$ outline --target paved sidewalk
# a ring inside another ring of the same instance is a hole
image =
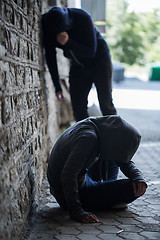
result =
[[[54,239],[61,240],[98,240],[102,239],[107,240],[116,240],[120,239],[135,240],[149,240],[160,239],[160,173],[159,169],[160,163],[160,143],[142,143],[134,158],[134,160],[139,168],[143,170],[144,176],[148,184],[148,189],[145,195],[129,205],[127,209],[122,211],[118,210],[110,211],[96,212],[96,214],[100,220],[100,223],[94,224],[84,224],[75,222],[69,219],[67,212],[62,210],[58,205],[49,192],[47,180],[44,180],[41,201],[36,213],[34,225],[28,240],[35,240],[39,239],[48,240]]]
[[[148,188],[146,194],[132,203],[128,205],[128,209],[124,210],[118,210],[95,212],[101,223],[91,224],[84,224],[75,222],[69,219],[67,212],[61,209],[49,192],[47,180],[44,180],[42,188],[42,195],[40,200],[40,204],[34,217],[34,223],[29,236],[26,240],[36,240],[38,239],[49,240],[53,239],[60,240],[118,240],[123,239],[132,240],[149,240],[160,239],[160,147],[159,122],[159,111],[153,112],[154,111],[148,112],[141,111],[138,116],[136,110],[126,109],[119,109],[119,114],[134,125],[138,127],[138,130],[142,131],[142,142],[138,150],[133,159],[143,174],[148,184]],[[141,82],[139,86],[137,82],[137,87],[145,87]],[[120,174],[119,178],[125,177],[121,174]],[[152,124],[148,125],[151,120]],[[151,119],[147,118],[151,115]],[[123,88],[123,82],[121,86]],[[128,87],[131,87],[130,83]]]

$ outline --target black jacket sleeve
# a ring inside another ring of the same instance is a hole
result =
[[[43,47],[45,51],[45,56],[46,62],[48,66],[49,71],[51,75],[53,83],[55,87],[55,92],[62,91],[59,75],[58,70],[56,52],[56,34],[53,27],[54,21],[54,19],[52,19],[52,14],[43,14],[41,18],[41,31],[42,41]],[[47,17],[47,22],[46,20]]]
[[[141,172],[136,166],[134,162],[132,161],[128,161],[130,162],[124,163],[116,162],[119,167],[120,165],[120,168],[124,175],[130,179],[130,180],[134,182],[138,181],[141,182],[145,182],[145,181]]]
[[[46,60],[50,74],[51,74],[52,80],[55,87],[55,92],[63,91],[62,90],[59,76],[58,70],[56,54],[56,50],[54,46],[52,46],[48,41],[48,44],[45,45],[45,52]]]
[[[93,156],[93,152],[95,151],[97,144],[97,140],[95,135],[89,134],[90,135],[80,137],[78,140],[76,140],[73,146],[70,154],[64,166],[61,176],[61,181],[63,190],[67,205],[68,208],[70,213],[70,217],[75,220],[80,221],[82,217],[85,213],[82,208],[81,205],[79,198],[78,191],[78,174],[79,174],[81,170],[86,168],[86,163],[89,162],[90,156]]]

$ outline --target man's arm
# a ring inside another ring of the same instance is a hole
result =
[[[123,172],[125,176],[129,178],[133,183],[133,187],[135,196],[136,197],[142,196],[145,192],[147,187],[147,185],[140,170],[136,167],[134,162],[132,161],[127,162],[129,163],[124,163],[116,162],[118,166],[120,166],[121,171]]]
[[[61,179],[64,195],[66,200],[70,215],[71,218],[77,221],[95,222],[96,221],[94,215],[93,217],[91,213],[86,212],[82,209],[81,204],[79,199],[78,190],[79,186],[78,185],[78,175],[82,169],[84,169],[86,165],[86,163],[90,158],[94,151],[96,156],[96,151],[95,151],[97,144],[97,139],[95,135],[89,134],[90,136],[81,137],[81,138],[76,141],[72,147],[71,153],[70,154],[66,162],[61,175]]]
[[[124,174],[124,175],[133,181],[141,181],[145,182],[141,172],[136,166],[134,162],[132,161],[130,161],[126,163],[118,162],[116,162],[118,166],[119,166],[121,170]]]
[[[45,22],[45,16],[42,15],[41,24],[41,34],[43,47],[45,51],[45,57],[48,68],[51,75],[52,80],[55,88],[56,95],[59,100],[61,100],[64,98],[63,95],[60,80],[58,70],[56,54],[55,43],[55,37],[50,26],[50,24],[46,23]],[[48,22],[50,23],[52,19]]]
[[[50,73],[55,87],[55,92],[61,92],[62,90],[59,76],[57,64],[56,51],[55,47],[48,42],[47,44],[47,41],[44,47],[45,49],[45,54],[46,60],[48,67]]]

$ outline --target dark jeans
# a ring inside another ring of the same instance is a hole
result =
[[[108,176],[107,181],[99,182],[91,180],[92,172],[90,172],[90,178],[87,172],[86,178],[86,182],[80,187],[79,192],[80,201],[84,210],[89,211],[100,210],[104,210],[116,204],[123,203],[129,203],[135,200],[136,199],[133,192],[133,189],[131,181],[129,179],[117,180],[119,168],[113,161],[110,161],[108,167]],[[56,199],[59,204],[62,208],[67,209],[66,203],[64,199],[59,198],[59,195],[56,196],[52,187],[50,187],[51,193]]]
[[[136,199],[133,192],[132,182],[128,179],[118,180],[113,180],[101,182],[97,182],[93,181],[92,180],[87,174],[86,181],[86,182],[82,187],[79,193],[80,199],[82,206],[85,211],[104,210],[109,208],[113,206],[114,205],[122,203],[129,203],[135,200]]]
[[[79,192],[80,199],[82,206],[86,211],[99,210],[104,210],[113,206],[114,205],[124,203],[129,203],[135,200],[136,199],[134,195],[133,188],[131,181],[129,179],[117,180],[119,169],[119,168],[114,161],[109,161],[108,168],[107,181],[100,182],[94,181],[90,178],[92,178],[92,173],[91,171],[89,175],[87,174],[85,183],[81,188]]]
[[[94,82],[96,88],[99,102],[101,111],[103,115],[112,115],[116,114],[116,110],[113,104],[112,99],[112,65],[111,60],[109,57],[105,57],[105,59],[101,59],[101,58],[95,60],[90,64],[88,66],[82,67],[77,65],[71,66],[69,79],[70,85],[70,93],[72,105],[74,116],[77,122],[78,121],[84,119],[88,117],[87,107],[88,103],[88,96]]]
[[[98,160],[91,168],[90,167],[88,171],[88,175],[92,180],[97,181],[99,181],[99,174],[100,176],[99,169],[103,168],[102,172],[103,171],[102,175],[105,175],[101,177],[105,177],[104,178],[102,178],[108,181],[111,180],[116,180],[118,176],[119,171],[119,167],[117,165],[114,161],[108,161],[110,162],[106,163],[107,167],[107,169],[104,165],[100,166],[101,165]]]

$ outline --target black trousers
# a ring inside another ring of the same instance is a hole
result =
[[[116,114],[116,110],[113,104],[112,97],[112,65],[110,57],[106,57],[104,58],[98,58],[93,60],[95,61],[91,61],[90,64],[86,65],[87,66],[82,67],[78,65],[71,65],[70,72],[69,80],[70,86],[70,92],[71,100],[74,116],[77,122],[78,121],[84,119],[88,117],[87,104],[88,106],[88,96],[94,82],[97,92],[98,99],[102,115],[114,115]]]

